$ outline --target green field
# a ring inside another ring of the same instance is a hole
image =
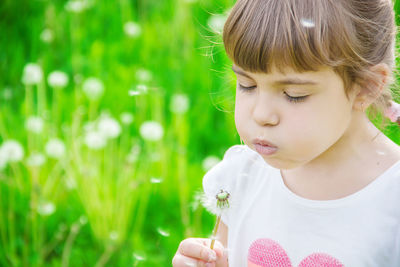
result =
[[[227,148],[239,142],[233,119],[235,79],[230,69],[231,65],[224,52],[220,32],[227,13],[233,4],[234,0],[119,0],[115,1],[85,0],[3,0],[0,4],[0,141],[2,152],[7,151],[8,159],[0,152],[0,266],[169,266],[180,241],[189,236],[210,237],[215,219],[198,203],[202,177],[208,169],[220,159]],[[396,142],[400,144],[400,134],[396,125],[390,124],[383,131]]]

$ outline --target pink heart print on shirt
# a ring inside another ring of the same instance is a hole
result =
[[[270,239],[258,239],[253,242],[249,249],[248,254],[248,267],[293,267],[289,258],[287,254],[283,248],[279,244],[274,241]],[[313,253],[302,260],[298,267],[345,267],[338,260],[326,254],[322,253]]]

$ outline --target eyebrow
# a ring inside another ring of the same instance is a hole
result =
[[[317,82],[309,80],[305,80],[296,78],[290,78],[286,79],[280,80],[274,82],[274,85],[278,86],[283,85],[314,85],[318,84]],[[243,76],[250,79],[254,79],[253,78],[244,72],[234,67],[232,67],[232,69],[235,74]]]

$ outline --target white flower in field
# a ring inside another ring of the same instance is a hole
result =
[[[29,63],[24,67],[22,79],[22,83],[26,85],[33,85],[37,84],[41,82],[43,78],[43,73],[42,69],[38,64],[34,63]]]
[[[22,160],[24,156],[24,150],[21,144],[18,142],[14,140],[7,140],[2,144],[1,149],[4,157],[6,158],[7,162],[17,162]]]
[[[47,43],[51,43],[54,39],[54,35],[52,30],[47,28],[43,30],[40,35],[40,39],[44,42]]]
[[[105,116],[101,118],[100,119],[98,123],[98,131],[106,138],[107,138],[111,139],[116,138],[120,135],[121,131],[121,127],[117,120],[114,119],[110,117]]]
[[[161,140],[164,134],[164,130],[160,123],[159,123],[155,121],[145,121],[140,127],[140,133],[143,139],[150,141],[157,141]]]
[[[27,118],[25,122],[25,129],[30,132],[34,133],[39,134],[43,131],[44,126],[44,122],[42,118],[37,116],[31,116]]]
[[[88,98],[88,99],[93,100],[97,100],[103,95],[104,91],[104,87],[103,83],[100,79],[93,77],[89,77],[91,78],[86,79],[83,84],[83,91]]]
[[[210,170],[210,169],[221,161],[218,157],[212,155],[205,158],[202,163],[203,170],[206,171]]]
[[[70,12],[75,13],[80,13],[84,11],[84,10],[88,8],[88,4],[86,1],[80,0],[69,0],[65,5],[65,9]]]
[[[142,30],[140,25],[139,24],[132,21],[129,21],[124,24],[124,31],[127,36],[133,38],[137,37],[141,34]]]
[[[172,99],[170,103],[170,108],[171,112],[178,114],[182,114],[186,113],[189,108],[189,99],[187,95],[183,94],[176,94],[172,96]]]
[[[84,138],[84,142],[88,148],[95,150],[99,150],[105,147],[107,141],[104,135],[97,131],[90,131],[86,133]]]
[[[40,202],[37,207],[37,211],[40,215],[44,216],[48,216],[54,213],[56,209],[55,204],[51,202]]]
[[[226,20],[227,18],[227,16],[223,14],[215,14],[210,16],[207,23],[210,28],[216,33],[219,34],[221,34]]]
[[[52,71],[48,76],[48,84],[52,87],[56,89],[61,89],[67,86],[69,79],[68,75],[64,72],[60,71]]]
[[[128,112],[123,112],[122,114],[121,112],[120,118],[121,122],[126,125],[127,125],[131,124],[134,120],[134,117],[132,113]]]
[[[50,158],[59,159],[63,157],[65,155],[66,149],[65,145],[63,141],[57,138],[52,138],[54,139],[51,139],[46,143],[45,148],[46,153]]]
[[[143,69],[138,69],[136,72],[136,79],[140,81],[141,82],[147,82],[151,81],[153,75],[152,74],[149,70]]]
[[[46,161],[46,159],[44,155],[40,153],[33,153],[29,155],[27,159],[27,165],[33,167],[38,167],[43,165]]]

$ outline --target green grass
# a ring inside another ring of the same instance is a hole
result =
[[[220,37],[209,28],[208,21],[213,14],[222,14],[232,6],[233,0],[202,0],[190,2],[181,0],[152,0],[86,1],[90,5],[81,12],[75,13],[66,10],[67,1],[25,0],[16,1],[6,0],[0,4],[0,119],[0,143],[13,139],[21,143],[25,154],[22,160],[8,164],[0,173],[0,266],[169,266],[179,242],[187,236],[210,236],[215,219],[198,206],[194,195],[201,187],[201,180],[205,172],[201,165],[206,156],[215,155],[221,157],[228,147],[239,142],[233,120],[233,92],[234,82]],[[85,143],[85,137],[105,118],[118,122],[122,131],[114,137],[110,137],[101,149],[91,149]],[[25,85],[21,80],[27,63],[37,63],[43,71],[43,79],[35,85]],[[146,140],[139,132],[145,121],[157,121],[163,128],[163,137],[157,141]],[[104,94],[97,100],[91,100],[84,94],[85,82],[90,76],[98,79],[104,84]],[[55,70],[65,71],[70,80],[64,89],[52,89],[46,78]],[[52,158],[46,154],[46,143],[56,137],[64,143],[66,151],[60,158]],[[170,111],[175,94],[182,94],[189,99],[189,110],[180,113]],[[37,134],[27,130],[25,124],[32,115],[41,117],[44,126]],[[124,33],[124,24],[131,20],[141,26],[141,34],[133,38]],[[384,132],[400,144],[399,129],[391,124]],[[133,115],[133,123],[122,124],[120,117],[125,111]],[[40,38],[45,28],[53,33],[52,42],[45,42]],[[140,88],[147,88],[146,92],[136,95],[131,95]],[[145,78],[142,73],[151,73]]]

